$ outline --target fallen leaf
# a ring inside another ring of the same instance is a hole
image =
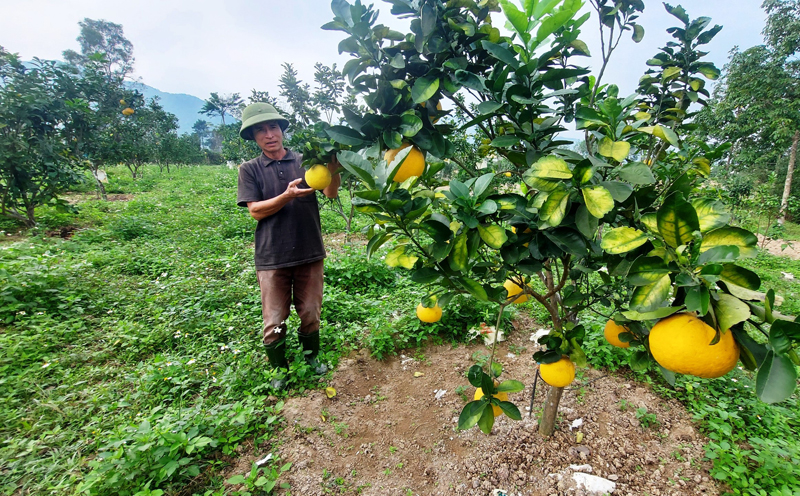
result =
[[[325,389],[326,396],[330,399],[336,396],[338,394],[337,393],[336,389],[332,387],[329,387]]]
[[[578,432],[576,435],[576,441],[577,443],[581,443],[583,439],[584,435],[582,432]]]
[[[420,377],[424,376],[424,373],[420,372],[415,372],[414,375],[414,377]]]

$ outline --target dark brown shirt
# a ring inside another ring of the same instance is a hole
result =
[[[316,194],[293,199],[274,214],[258,221],[255,236],[255,264],[257,270],[271,270],[313,262],[323,259],[326,255],[323,245],[319,212]],[[270,159],[263,153],[258,157],[239,166],[237,204],[245,208],[248,202],[264,201],[278,196],[287,190],[289,182],[304,177],[304,170],[301,165],[302,155],[289,150],[281,160]],[[308,188],[304,181],[299,187]]]

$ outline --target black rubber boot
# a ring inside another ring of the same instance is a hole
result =
[[[286,349],[285,338],[265,346],[270,365],[277,370],[277,375],[272,379],[271,384],[272,388],[279,391],[284,389],[286,385],[286,379],[285,372],[280,370],[281,369],[288,371],[289,366],[285,356],[285,347]]]
[[[304,352],[304,358],[307,364],[311,367],[315,374],[322,375],[328,371],[328,367],[317,359],[320,348],[320,342],[319,331],[309,334],[298,334],[298,337]]]

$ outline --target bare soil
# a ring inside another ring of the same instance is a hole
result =
[[[538,326],[526,319],[519,320],[508,341],[498,344],[496,358],[506,367],[502,379],[516,379],[528,384],[524,391],[510,396],[523,413],[522,422],[499,416],[490,436],[476,429],[457,431],[456,426],[460,410],[475,392],[464,376],[476,353],[487,354],[490,349],[479,343],[459,346],[432,346],[411,356],[402,355],[378,362],[365,350],[343,359],[329,382],[339,393],[329,400],[323,390],[287,400],[284,410],[286,426],[273,448],[273,455],[294,465],[280,480],[289,484],[292,495],[353,494],[376,495],[491,495],[496,488],[509,495],[577,495],[592,494],[576,487],[571,473],[581,470],[616,482],[615,495],[718,495],[721,489],[708,474],[710,464],[703,460],[705,439],[696,429],[682,404],[658,397],[644,385],[622,375],[587,369],[562,396],[556,434],[548,440],[537,434],[537,418],[547,387],[540,382],[536,392],[533,418],[527,415],[536,368],[530,357],[536,346],[528,337]],[[264,449],[243,453],[227,475],[247,474],[252,463],[270,453]],[[646,428],[635,415],[639,407],[654,415],[654,425]],[[569,428],[581,418],[581,427]],[[438,400],[434,397],[442,390],[446,391]]]
[[[781,239],[766,238],[766,241],[763,235],[757,233],[758,241],[758,246],[764,250],[768,251],[772,255],[788,257],[794,260],[800,259],[800,242],[792,242]]]

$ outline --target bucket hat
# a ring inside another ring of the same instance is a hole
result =
[[[242,112],[242,123],[240,131],[240,137],[245,140],[254,140],[251,127],[256,124],[268,121],[277,121],[284,132],[289,125],[289,121],[275,110],[272,105],[265,103],[259,102],[248,105]]]

